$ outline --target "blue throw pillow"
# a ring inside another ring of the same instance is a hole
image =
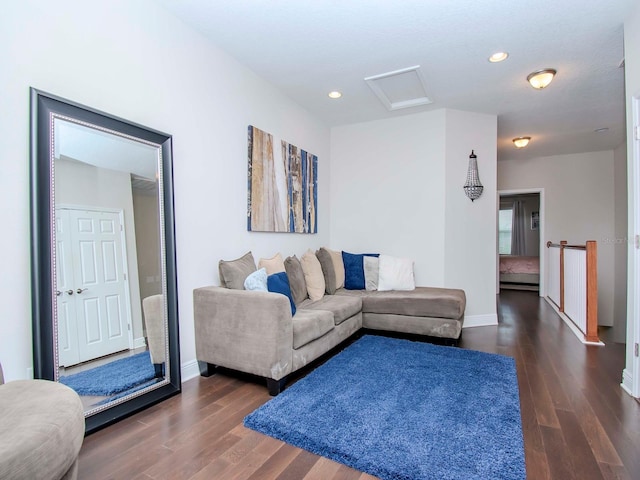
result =
[[[364,290],[366,286],[364,271],[364,265],[363,256],[379,257],[379,254],[354,254],[343,251],[342,255],[345,271],[345,289],[354,290]]]
[[[267,288],[269,292],[279,293],[287,296],[290,302],[291,307],[292,317],[296,312],[296,307],[292,297],[289,281],[286,272],[280,272],[267,276]]]

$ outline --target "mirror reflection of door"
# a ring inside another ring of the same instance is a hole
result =
[[[129,357],[137,356],[146,350],[164,353],[166,346],[164,301],[153,319],[146,319],[142,299],[163,296],[162,241],[158,173],[159,151],[157,147],[77,123],[55,119],[54,163],[55,255],[58,362],[59,374],[66,378]],[[157,378],[163,378],[165,356],[157,353],[151,359]],[[88,411],[108,398],[82,397]],[[145,323],[152,320],[158,333],[149,337]],[[148,342],[154,340],[153,348]]]
[[[59,366],[69,366],[132,348],[130,303],[128,299],[128,286],[125,257],[125,233],[121,212],[92,209],[70,209],[58,207],[56,211],[57,251],[58,259],[56,263],[58,284],[56,293],[58,298],[59,344]]]

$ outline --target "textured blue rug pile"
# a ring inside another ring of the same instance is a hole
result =
[[[374,336],[365,336],[359,340],[245,418],[244,426],[383,479],[521,480],[526,478],[518,387],[514,360],[510,357],[424,343]]]
[[[154,379],[155,373],[154,368],[151,362],[149,352],[143,352],[138,354],[111,362],[105,365],[71,375],[59,377],[60,382],[70,387],[80,395],[107,396],[124,392]]]

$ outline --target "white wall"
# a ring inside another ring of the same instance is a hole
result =
[[[0,262],[4,268],[0,284],[0,301],[4,306],[0,324],[0,358],[8,380],[27,377],[32,364],[31,338],[29,234],[29,86],[34,87],[173,135],[181,359],[184,368],[196,373],[192,300],[193,288],[218,282],[217,263],[222,258],[235,258],[252,249],[256,257],[273,255],[278,250],[284,254],[301,253],[308,247],[318,247],[329,242],[329,129],[296,104],[156,4],[147,0],[115,0],[107,2],[68,0],[45,2],[30,0],[4,3],[0,20],[0,70],[2,147],[0,185],[0,206],[4,223],[12,228],[0,241]],[[246,232],[247,127],[250,123],[319,156],[319,226],[317,235],[289,235]]]
[[[596,240],[598,244],[598,313],[600,325],[613,325],[615,231],[614,226],[614,151],[605,151],[580,154],[546,157],[527,160],[506,160],[498,163],[498,190],[505,190],[544,188],[545,194],[545,241],[558,242],[565,239],[571,244],[583,244],[588,240]]]
[[[421,285],[444,286],[444,251],[445,201],[445,110],[431,112],[332,128],[331,134],[331,248],[356,253],[373,252],[414,259],[416,282]]]
[[[446,130],[445,267],[445,287],[463,288],[467,296],[467,325],[497,324],[496,288],[497,253],[497,117],[492,115],[446,110]],[[476,153],[480,180],[484,187],[483,195],[472,203],[464,193],[463,188],[467,175],[469,156],[472,150]]]
[[[627,123],[628,222],[628,238],[632,239],[640,233],[640,175],[638,164],[640,160],[640,141],[635,138],[633,128],[640,128],[638,118],[640,112],[636,112],[634,117],[634,105],[640,98],[640,5],[636,3],[626,18],[624,28],[626,105]],[[640,287],[638,281],[640,257],[637,250],[631,242],[628,246],[627,321],[627,338],[626,367],[623,373],[623,385],[627,391],[636,396],[640,396],[640,360],[634,356],[634,343],[640,343],[640,306],[637,302],[640,298]]]
[[[615,342],[625,343],[627,335],[627,251],[629,240],[627,233],[628,214],[627,201],[627,151],[626,144],[622,143],[614,152],[614,229],[615,233],[614,254],[614,321],[613,338]]]
[[[495,279],[496,117],[451,110],[439,110],[388,119],[331,128],[331,248],[359,253],[374,252],[411,258],[415,261],[416,284],[465,289],[468,301],[466,313],[468,317],[481,317],[481,322],[496,323]],[[469,153],[476,148],[481,179],[485,187],[484,196],[472,203],[464,194],[462,187],[466,179]]]

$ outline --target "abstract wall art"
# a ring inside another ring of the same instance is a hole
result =
[[[247,225],[248,231],[272,232],[317,233],[317,156],[309,153],[282,140],[278,149],[274,148],[274,139],[272,135],[252,126],[248,126],[248,194]]]

